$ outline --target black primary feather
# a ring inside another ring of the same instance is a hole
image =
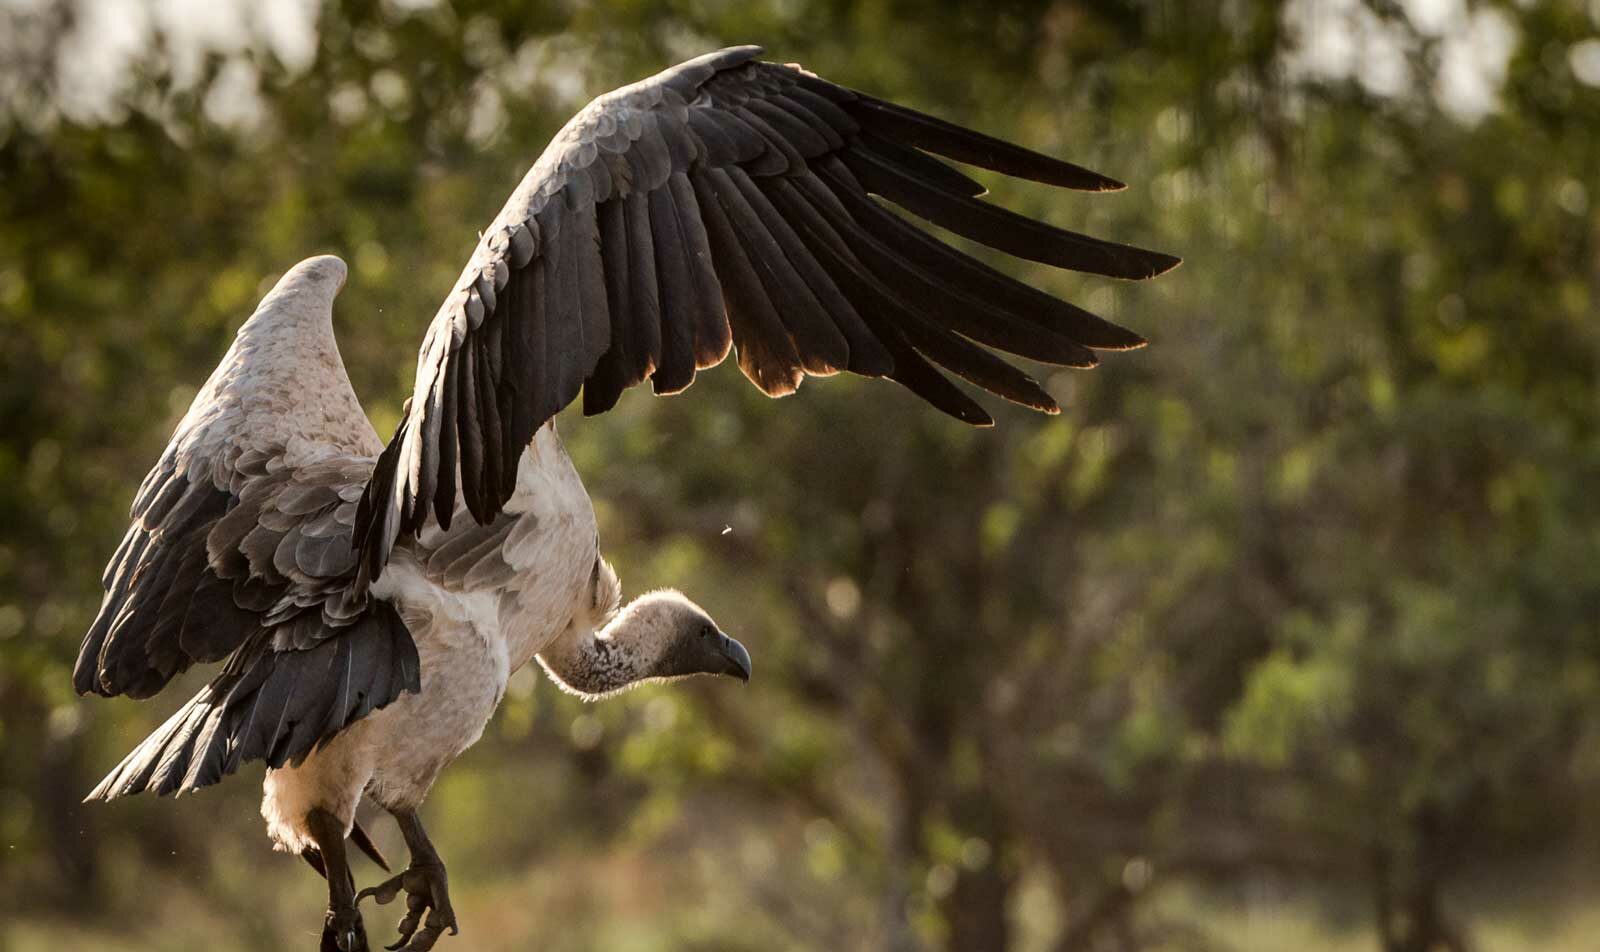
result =
[[[516,459],[539,427],[582,392],[585,413],[604,412],[647,376],[658,393],[677,393],[736,346],[740,370],[768,396],[792,393],[807,376],[850,371],[890,378],[962,421],[987,426],[992,418],[936,368],[948,369],[983,390],[1047,413],[1059,409],[1034,379],[986,348],[1062,366],[1093,367],[1096,350],[1140,347],[1143,338],[999,272],[885,209],[880,198],[940,227],[1020,258],[1091,273],[1138,280],[1169,270],[1178,258],[1072,232],[981,200],[983,186],[944,159],[1069,189],[1105,191],[1124,187],[1115,179],[925,114],[841,87],[796,68],[757,62],[758,47],[739,47],[708,54],[597,99],[564,128],[491,225],[430,330],[409,415],[367,485],[356,526],[366,585],[381,571],[398,534],[422,531],[429,497],[442,524],[457,470],[462,500],[479,524],[491,522],[514,490]],[[448,387],[455,402],[426,399],[440,387]]]

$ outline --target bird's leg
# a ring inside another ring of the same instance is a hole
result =
[[[357,908],[354,880],[348,865],[345,849],[343,822],[323,808],[313,808],[306,817],[306,826],[316,846],[329,889],[329,900],[320,952],[367,952],[368,946],[361,917]]]
[[[458,933],[456,918],[449,900],[445,866],[427,836],[414,810],[391,811],[397,821],[410,851],[410,863],[406,871],[376,886],[364,889],[357,895],[357,902],[371,895],[379,904],[388,904],[403,889],[407,895],[407,912],[398,925],[399,939],[389,950],[407,949],[411,952],[428,952],[447,927],[453,936]]]

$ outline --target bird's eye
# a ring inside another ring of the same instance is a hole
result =
[[[700,631],[700,636],[704,639],[710,639],[714,633],[714,628],[710,625],[704,625]]]

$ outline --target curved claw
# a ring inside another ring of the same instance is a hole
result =
[[[407,952],[429,952],[447,927],[452,935],[460,934],[453,913],[446,908],[443,912],[436,908],[428,917],[425,927],[415,935],[406,947]]]
[[[394,944],[384,947],[391,952],[397,952],[408,945],[421,922],[423,913],[427,910],[429,904],[428,897],[422,892],[412,892],[408,890],[407,903],[407,913],[398,923],[399,938]]]
[[[326,918],[321,946],[322,952],[367,952],[368,946],[363,925],[357,910],[353,906],[346,910],[330,910]]]
[[[429,952],[433,947],[442,931],[429,926],[419,931],[411,942],[405,948],[406,952]]]
[[[356,903],[371,896],[380,906],[392,902],[402,890],[406,893],[406,913],[397,924],[398,937],[396,943],[384,947],[392,952],[404,949],[410,952],[429,952],[447,928],[451,935],[459,935],[459,929],[449,899],[445,872],[442,866],[425,865],[410,867],[383,883],[363,889],[357,894]]]
[[[401,873],[375,886],[364,888],[357,893],[355,901],[358,906],[362,900],[370,896],[380,905],[386,905],[395,899],[403,885]]]

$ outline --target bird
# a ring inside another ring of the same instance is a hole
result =
[[[914,217],[1016,258],[1118,279],[1149,279],[1179,264],[1178,257],[1070,232],[995,205],[959,164],[1081,192],[1121,190],[1118,180],[762,58],[759,46],[713,51],[593,99],[558,132],[487,229],[424,334],[412,392],[389,441],[373,430],[347,376],[333,332],[333,307],[348,270],[335,255],[311,257],[288,270],[248,317],[135,494],[128,531],[102,575],[103,603],[82,644],[72,677],[78,694],[148,699],[193,665],[214,665],[214,677],[119,763],[85,799],[195,792],[258,760],[265,764],[261,812],[274,847],[303,857],[328,883],[322,952],[359,952],[369,948],[360,903],[407,897],[396,946],[423,952],[459,929],[444,864],[417,812],[441,771],[480,737],[516,671],[535,661],[559,688],[593,701],[643,683],[709,676],[750,680],[751,655],[686,594],[659,588],[624,603],[619,576],[601,554],[594,508],[555,428],[554,416],[581,396],[585,416],[610,410],[624,391],[648,380],[657,395],[677,394],[733,352],[744,376],[770,398],[792,394],[806,377],[845,373],[889,379],[959,422],[986,427],[994,420],[946,371],[988,393],[1048,414],[1060,407],[1035,379],[995,352],[1064,367],[1094,367],[1098,352],[1138,349],[1145,338],[996,270],[914,223]],[[357,892],[348,844],[392,872],[354,813],[365,798],[394,816],[410,856],[404,871]]]

